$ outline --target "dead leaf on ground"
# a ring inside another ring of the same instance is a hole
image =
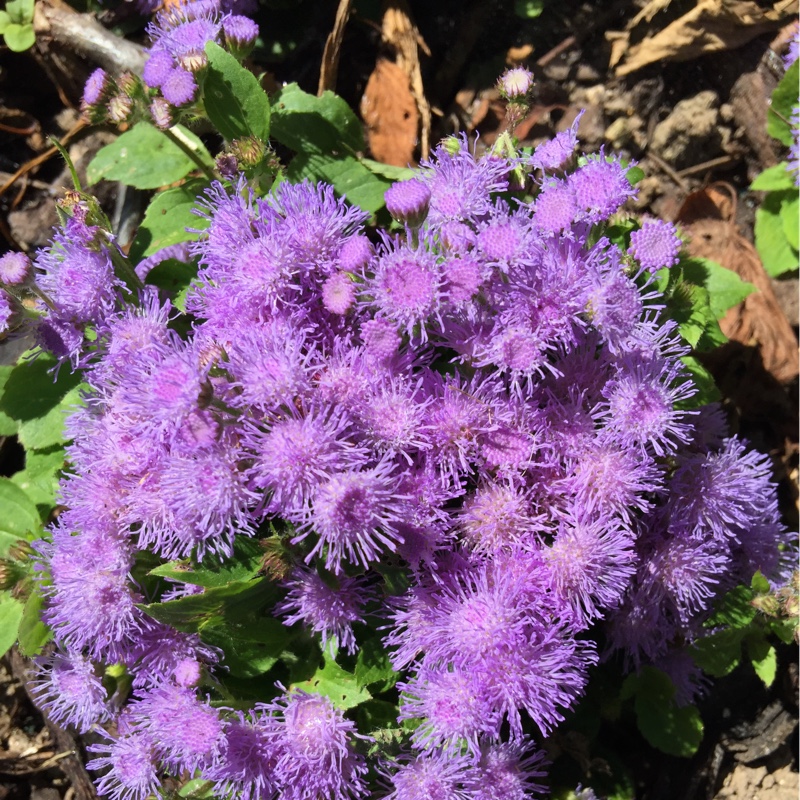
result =
[[[758,348],[765,370],[781,383],[785,383],[798,376],[798,343],[793,331],[781,308],[768,276],[753,245],[739,233],[733,221],[735,210],[733,203],[719,187],[713,186],[694,193],[688,197],[676,220],[690,236],[687,248],[690,255],[716,261],[736,273],[744,280],[753,284],[757,289],[741,303],[731,309],[720,322],[721,329],[728,338],[749,348]]]
[[[376,160],[391,165],[404,167],[414,163],[413,157],[419,123],[419,112],[410,85],[408,76],[402,68],[387,59],[379,59],[374,70],[367,83],[361,103],[361,115],[367,127],[367,140],[372,157]]]
[[[394,50],[395,64],[403,70],[407,76],[412,95],[416,104],[419,117],[420,150],[423,158],[428,156],[431,125],[431,110],[424,90],[419,53],[421,49],[427,56],[432,54],[412,18],[410,9],[405,0],[385,0],[384,4],[385,8],[382,20],[382,35],[384,42]]]
[[[694,8],[670,22],[661,29],[656,28],[660,12],[670,12],[670,3],[663,0],[652,0],[631,22],[624,32],[610,31],[605,35],[611,43],[610,67],[614,68],[617,76],[625,76],[649,64],[661,61],[687,61],[706,53],[736,48],[767,31],[777,28],[798,12],[798,0],[779,0],[766,9],[751,0],[699,0]]]

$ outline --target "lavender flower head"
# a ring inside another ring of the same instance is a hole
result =
[[[662,268],[674,266],[678,263],[678,257],[681,241],[673,224],[659,220],[645,220],[640,228],[631,233],[631,246],[628,252],[635,257],[643,267],[651,272],[655,272]]]

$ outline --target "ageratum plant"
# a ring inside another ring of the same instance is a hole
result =
[[[511,800],[545,795],[546,759],[539,744],[580,700],[599,658],[618,657],[630,667],[656,666],[672,677],[680,704],[690,702],[702,679],[688,646],[704,636],[715,605],[728,591],[759,573],[779,585],[786,577],[781,526],[767,458],[729,434],[720,408],[702,403],[684,335],[693,328],[670,317],[687,296],[697,318],[703,293],[684,280],[679,237],[670,223],[625,223],[617,213],[635,193],[630,165],[604,153],[576,158],[577,124],[530,154],[519,152],[508,135],[480,157],[466,136],[447,139],[409,180],[394,183],[384,201],[396,224],[373,235],[368,216],[324,183],[282,181],[263,197],[226,155],[227,179],[214,181],[197,197],[191,244],[132,262],[118,247],[95,203],[77,192],[65,203],[66,220],[33,264],[21,253],[0,258],[4,328],[23,325],[61,367],[83,378],[82,401],[67,418],[67,466],[60,484],[61,511],[35,546],[36,582],[54,644],[35,659],[34,694],[52,719],[102,736],[89,750],[99,793],[114,800],[136,800],[176,791],[196,797],[304,800],[359,798]],[[186,296],[176,296],[147,282],[166,256],[200,265]]]

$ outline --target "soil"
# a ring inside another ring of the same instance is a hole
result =
[[[341,40],[331,84],[358,111],[371,76],[384,105],[369,109],[372,154],[408,160],[421,158],[418,127],[430,112],[430,142],[465,129],[488,146],[503,128],[504,108],[494,84],[504,67],[521,63],[533,68],[537,81],[535,104],[516,130],[523,145],[533,146],[569,126],[584,108],[578,134],[584,151],[612,150],[638,162],[646,173],[634,211],[667,219],[680,219],[687,200],[715,185],[732,197],[729,225],[744,242],[752,242],[754,215],[763,196],[748,189],[753,177],[785,156],[764,131],[769,97],[778,80],[796,6],[757,27],[752,19],[773,10],[771,2],[733,3],[735,18],[748,5],[750,25],[717,31],[718,52],[697,31],[674,45],[674,60],[659,60],[623,75],[632,57],[653,48],[649,38],[679,23],[695,4],[682,0],[662,2],[547,0],[538,18],[520,17],[514,10],[538,5],[510,0],[447,0],[386,3],[395,21],[388,29],[378,0],[356,1]],[[664,756],[637,739],[608,743],[626,752],[639,800],[789,800],[798,796],[797,647],[781,648],[778,678],[769,690],[744,666],[714,684],[701,707],[707,730],[698,755],[687,761]],[[54,200],[70,185],[68,173],[48,151],[47,135],[66,139],[81,174],[92,155],[115,135],[108,129],[78,129],[80,89],[95,64],[74,46],[44,28],[32,50],[20,55],[0,48],[0,246],[31,251],[46,244],[56,219]],[[724,389],[726,407],[740,432],[773,458],[786,523],[798,530],[797,370],[792,364],[775,366],[768,353],[769,331],[788,329],[795,361],[798,326],[797,277],[769,282],[777,305],[762,320],[768,331],[761,340],[736,342],[708,364]],[[44,720],[26,696],[22,658],[14,652],[0,663],[0,799],[49,800],[91,798],[91,788],[81,767],[81,743]],[[265,3],[258,14],[266,45],[252,57],[256,71],[266,71],[265,86],[293,80],[316,93],[326,39],[334,24],[335,3],[285,0]],[[147,196],[102,183],[96,189],[107,212],[123,229],[134,230]],[[125,4],[96,7],[101,22],[141,42],[143,21]],[[13,441],[0,441],[0,473],[19,468],[20,451]],[[15,354],[0,342],[0,361],[8,364]],[[409,21],[411,32],[402,37],[396,19]],[[608,67],[615,52],[623,68]],[[414,125],[410,139],[401,127]],[[39,0],[56,8],[58,0]]]

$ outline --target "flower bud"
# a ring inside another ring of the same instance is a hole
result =
[[[154,125],[161,130],[169,129],[174,123],[174,110],[167,101],[162,97],[155,97],[150,105],[150,112]]]
[[[239,164],[235,155],[228,153],[220,153],[216,159],[216,169],[222,177],[229,180],[233,180],[239,172]]]
[[[223,19],[223,28],[226,46],[233,56],[239,60],[246,58],[254,47],[259,31],[257,24],[247,17],[236,15]]]
[[[506,71],[500,78],[498,82],[498,88],[503,98],[510,101],[519,100],[524,100],[529,94],[533,86],[533,74],[528,70],[523,67],[516,67]]]
[[[413,229],[421,226],[428,214],[431,193],[429,187],[417,178],[394,183],[385,193],[385,200],[388,211],[398,221],[406,224]]]
[[[111,98],[107,106],[108,116],[110,120],[118,124],[130,121],[133,115],[133,102],[131,98],[123,94],[118,94]]]
[[[256,137],[245,137],[235,140],[231,144],[231,154],[236,158],[243,168],[254,167],[261,163],[265,154],[265,150],[264,143]]]
[[[96,69],[88,78],[85,85],[81,103],[81,109],[84,116],[90,123],[98,124],[104,121],[107,115],[106,104],[117,89],[115,82],[104,69]]]
[[[0,257],[0,282],[8,286],[19,286],[30,282],[33,278],[33,271],[30,259],[27,255],[21,252],[9,252]]]

